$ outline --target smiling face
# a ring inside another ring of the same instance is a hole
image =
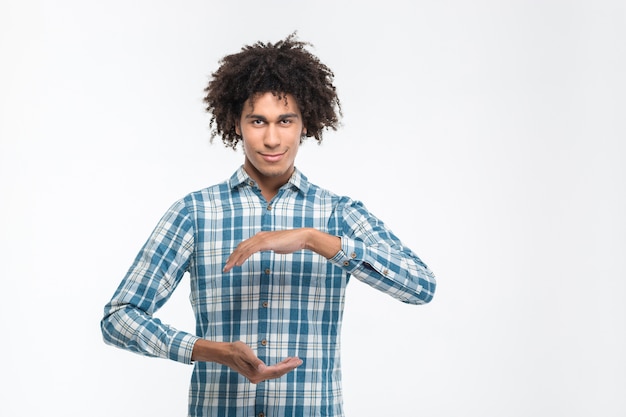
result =
[[[236,128],[236,133],[242,137],[243,146],[245,157],[244,168],[250,177],[258,183],[266,197],[274,195],[278,189],[288,181],[294,170],[295,160],[302,136],[306,131],[304,127],[300,111],[294,97],[289,94],[279,97],[269,92],[256,95],[253,104],[249,99],[245,102],[239,122]]]

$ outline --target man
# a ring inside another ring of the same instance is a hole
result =
[[[335,90],[332,72],[291,35],[275,44],[256,43],[222,59],[206,90],[207,109],[212,115],[213,137],[220,136],[226,145],[235,148],[241,142],[245,156],[243,165],[225,182],[190,194],[173,204],[159,222],[105,309],[101,325],[105,342],[145,355],[194,364],[189,397],[189,416],[343,416],[339,347],[346,284],[352,276],[406,303],[421,304],[431,301],[435,288],[434,276],[424,263],[358,201],[336,195],[309,182],[294,164],[301,140],[310,136],[321,142],[324,128],[336,129],[341,109]],[[189,275],[193,310],[197,321],[195,335],[175,329],[152,316],[168,299],[185,273]]]

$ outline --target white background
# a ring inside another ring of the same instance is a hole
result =
[[[434,301],[425,307],[406,306],[354,280],[348,289],[342,345],[345,405],[348,416],[626,416],[626,144],[626,3],[619,1],[325,1],[291,2],[265,1],[1,1],[0,6],[0,328],[1,332],[0,411],[1,416],[185,416],[190,367],[165,360],[144,358],[103,344],[98,326],[102,310],[159,217],[172,202],[188,192],[225,180],[243,161],[242,154],[209,142],[208,116],[203,109],[203,89],[221,57],[255,41],[277,41],[295,30],[315,47],[311,50],[333,69],[345,116],[341,131],[327,133],[323,145],[306,142],[296,164],[314,183],[361,200],[390,226],[436,273],[439,284]],[[179,328],[194,331],[185,281],[158,316]]]

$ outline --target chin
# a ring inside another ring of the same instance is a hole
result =
[[[263,176],[270,177],[279,177],[287,174],[288,170],[284,169],[277,168],[273,169],[270,169],[260,170],[260,172]]]

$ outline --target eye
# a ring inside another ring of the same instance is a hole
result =
[[[286,125],[288,125],[292,123],[292,120],[290,119],[282,119],[281,122],[281,124]]]
[[[259,126],[263,124],[264,122],[263,120],[259,119],[253,119],[251,122],[252,125],[256,125]]]

